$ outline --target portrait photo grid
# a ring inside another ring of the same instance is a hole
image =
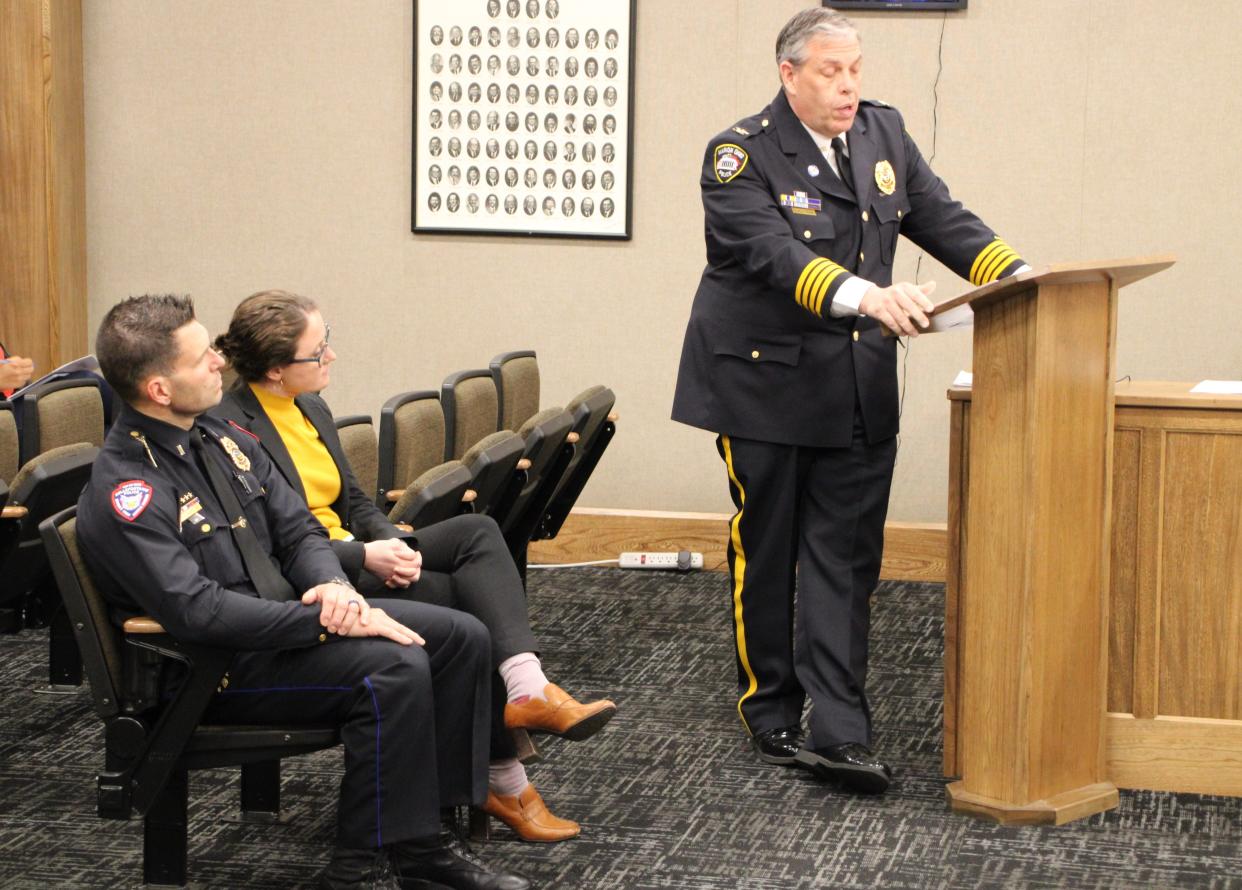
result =
[[[629,202],[632,0],[415,0],[413,171],[413,230],[474,232],[629,238]]]

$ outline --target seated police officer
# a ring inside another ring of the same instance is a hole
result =
[[[219,723],[339,724],[346,764],[339,797],[337,845],[320,887],[395,886],[383,873],[386,857],[402,887],[525,890],[529,881],[488,869],[441,830],[441,808],[482,802],[487,791],[489,636],[480,622],[465,613],[410,601],[365,600],[347,583],[325,531],[252,439],[217,419],[200,416],[221,399],[221,360],[186,296],[145,296],[126,300],[109,310],[97,335],[96,352],[105,376],[124,402],[78,504],[78,536],[87,565],[120,619],[150,613],[176,638],[240,650],[230,669],[228,685],[215,696],[206,719]]]

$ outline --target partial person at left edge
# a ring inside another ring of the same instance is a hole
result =
[[[0,342],[0,396],[7,400],[17,390],[29,382],[33,372],[34,364],[32,359],[10,354],[2,342]]]
[[[450,887],[456,890],[527,890],[528,880],[488,868],[442,828],[442,808],[482,803],[486,796],[490,641],[484,625],[466,613],[422,603],[365,598],[349,583],[322,527],[254,441],[224,422],[202,414],[221,399],[223,363],[187,296],[132,297],[112,307],[101,324],[95,347],[105,376],[124,402],[78,503],[78,539],[84,559],[118,622],[139,613],[150,614],[176,639],[239,650],[229,669],[230,682],[213,696],[204,720],[226,724],[337,725],[345,752],[335,850],[318,886],[325,889]]]

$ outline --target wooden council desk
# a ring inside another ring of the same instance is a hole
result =
[[[1106,745],[1108,778],[1119,787],[1242,796],[1242,396],[1192,394],[1188,383],[1128,382],[1116,384],[1114,436]],[[968,504],[971,390],[950,388],[951,412],[945,634],[944,775],[959,776],[957,729],[961,706],[958,695],[962,666],[958,648],[960,615],[971,606],[963,562],[969,530]],[[1005,628],[996,628],[997,645],[1006,645]]]

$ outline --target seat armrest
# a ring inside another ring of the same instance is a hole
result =
[[[128,619],[124,622],[123,627],[124,632],[128,634],[162,634],[166,633],[162,625],[153,619],[146,617],[137,617]]]
[[[607,417],[608,420],[614,423],[619,419],[619,413],[614,410],[609,413]]]
[[[389,503],[395,503],[400,500],[405,491],[398,489],[392,489],[385,492],[385,500]]]
[[[11,505],[0,508],[0,518],[7,520],[14,520],[21,519],[28,515],[28,509],[23,506],[17,506]]]
[[[467,489],[463,494],[461,500],[462,503],[467,504],[473,503],[478,497],[478,492],[473,489]]]
[[[409,533],[414,531],[412,526],[406,523],[395,523],[394,527],[403,532]]]

